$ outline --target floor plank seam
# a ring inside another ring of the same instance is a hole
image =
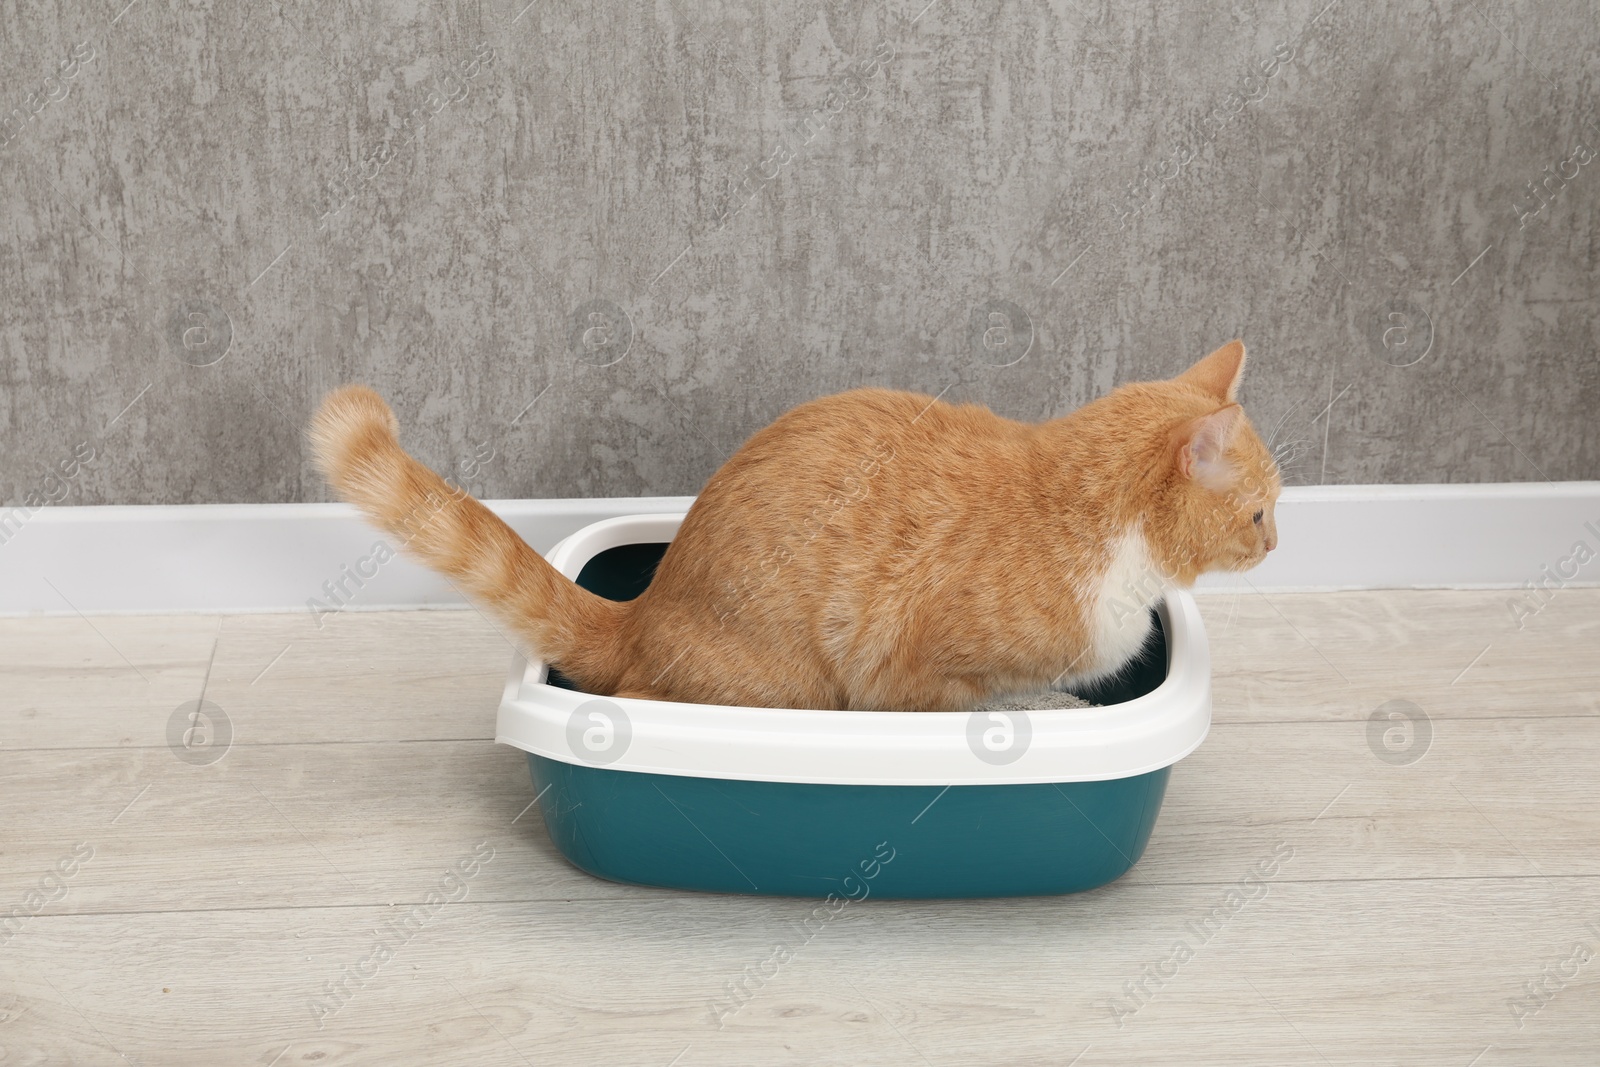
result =
[[[31,920],[179,915],[330,911],[376,908],[407,908],[425,905],[425,900],[381,901],[333,904],[265,905],[230,907],[92,911],[36,914]],[[1381,886],[1429,883],[1455,884],[1484,883],[1600,882],[1600,874],[1485,875],[1366,878],[1331,878],[1273,879],[1273,886]],[[780,896],[727,898],[714,894],[681,893],[641,890],[642,896],[468,899],[452,902],[452,908],[461,906],[636,904],[653,900],[679,902],[724,900],[748,903],[753,899],[777,903],[806,903],[810,899]],[[1211,889],[1237,886],[1237,880],[1167,882],[1144,879],[1118,891],[1185,888]],[[965,900],[913,899],[872,902],[877,906],[926,907],[973,903]],[[1056,897],[1018,897],[987,901],[990,905],[1038,902],[1074,903],[1075,895]]]
[[[232,741],[232,749],[282,748],[320,746],[378,746],[412,744],[497,743],[494,736],[472,737],[321,740],[267,742]],[[1512,723],[1600,719],[1600,711],[1568,715],[1495,715],[1473,716],[1429,714],[1430,722],[1481,723],[1501,722]],[[1365,724],[1367,716],[1345,719],[1265,720],[1212,720],[1211,728],[1274,726],[1348,726]],[[71,752],[76,753],[152,751],[166,749],[167,745],[116,745],[25,747],[9,747],[0,741],[0,750],[9,753]]]

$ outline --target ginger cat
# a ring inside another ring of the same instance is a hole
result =
[[[372,390],[351,385],[329,394],[312,423],[311,438],[320,467],[337,490],[421,559],[495,612],[528,646],[588,693],[758,707],[932,711],[964,711],[989,698],[1106,676],[1137,654],[1150,628],[1148,609],[1170,585],[1187,587],[1205,570],[1248,570],[1276,546],[1274,507],[1281,485],[1277,466],[1235,399],[1247,355],[1234,340],[1171,380],[1126,385],[1066,416],[1033,426],[907,392],[865,388],[801,404],[749,439],[706,483],[643,595],[626,604],[602,599],[563,577],[494,514],[401,450],[394,414]]]

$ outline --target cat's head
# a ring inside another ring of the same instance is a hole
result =
[[[1152,531],[1152,549],[1171,560],[1174,577],[1186,585],[1204,571],[1244,571],[1262,562],[1277,543],[1275,505],[1281,490],[1281,477],[1272,453],[1261,439],[1236,399],[1246,360],[1244,343],[1235,339],[1204,358],[1174,379],[1144,384],[1145,396],[1161,415],[1157,424],[1165,432],[1157,446],[1159,501]]]

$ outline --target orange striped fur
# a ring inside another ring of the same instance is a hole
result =
[[[534,651],[591,693],[750,706],[899,710],[964,710],[986,699],[1104,676],[1125,665],[1149,632],[1148,609],[1168,586],[1188,586],[1205,570],[1250,568],[1277,544],[1273,508],[1282,484],[1274,460],[1235,401],[1246,350],[1235,340],[1168,381],[1130,384],[1061,418],[1034,425],[1004,419],[977,405],[952,405],[918,394],[866,388],[801,404],[752,437],[705,485],[643,595],[625,605],[603,600],[560,575],[495,515],[402,451],[390,408],[371,390],[352,385],[331,393],[311,424],[318,465],[341,495],[498,616]]]

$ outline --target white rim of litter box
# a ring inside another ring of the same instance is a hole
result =
[[[615,770],[724,779],[851,785],[987,785],[1111,780],[1167,768],[1194,750],[1208,733],[1211,707],[1209,650],[1197,606],[1188,591],[1174,589],[1158,607],[1168,639],[1168,676],[1157,689],[1131,701],[1107,707],[1026,712],[1032,738],[1016,761],[998,766],[978,758],[968,741],[972,713],[923,713],[749,708],[594,696],[547,685],[545,663],[515,655],[497,718],[497,742],[560,761]],[[671,541],[684,515],[611,517],[579,530],[552,549],[546,559],[566,576],[575,578],[587,561],[604,550],[629,544]],[[621,708],[627,724],[614,723],[613,742],[621,754],[600,760],[569,745],[569,724],[579,738],[596,708],[615,720],[614,708]],[[979,730],[1003,724],[990,718],[979,723]]]

